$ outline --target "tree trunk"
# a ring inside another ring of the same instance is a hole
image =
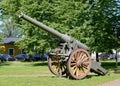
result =
[[[99,62],[99,59],[97,51],[96,54],[96,62]]]

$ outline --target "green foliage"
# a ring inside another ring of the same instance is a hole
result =
[[[20,37],[21,36],[21,32],[19,27],[17,27],[17,26],[14,21],[14,20],[9,19],[7,20],[3,20],[1,25],[0,26],[0,33],[2,34],[4,38],[9,37]]]
[[[29,52],[34,50],[34,48],[36,52],[39,52],[41,48],[44,48],[48,50],[55,47],[56,45],[60,40],[51,34],[48,33],[23,20],[18,19],[18,15],[22,12],[39,21],[55,29],[64,34],[68,34],[72,36],[78,40],[90,46],[91,50],[94,51],[104,51],[119,47],[120,42],[119,39],[120,28],[119,24],[120,16],[119,12],[120,12],[119,8],[119,4],[116,3],[116,0],[106,0],[108,1],[102,0],[85,0],[87,1],[81,0],[82,1],[76,0],[56,0],[58,1],[52,0],[16,0],[3,0],[2,3],[2,8],[3,18],[8,18],[12,17],[12,18],[17,24],[19,21],[19,25],[18,25],[21,29],[24,36],[22,40],[20,40],[17,44],[22,47],[27,49],[28,51]],[[117,33],[115,36],[115,32],[114,34],[116,27],[117,29]],[[116,37],[117,34],[117,38]]]
[[[0,43],[1,45],[2,38],[3,36],[0,32]]]
[[[79,40],[80,40],[80,37],[78,35],[74,35],[74,33],[75,33],[73,29],[78,28],[82,28],[85,20],[84,21],[84,16],[86,12],[84,12],[84,9],[89,5],[87,4],[83,4],[82,2],[74,1],[65,1],[67,0],[59,1],[41,1],[42,2],[35,0],[37,1],[23,1],[24,5],[23,6],[20,10],[24,13],[28,15],[37,20],[42,22],[50,27],[51,27],[62,33],[66,34],[70,34],[71,35]],[[28,41],[30,45],[32,43],[34,46],[29,45],[32,47],[37,46],[38,49],[36,50],[41,50],[38,48],[44,47],[42,48],[47,48],[47,49],[51,47],[53,48],[59,41],[59,39],[56,39],[55,36],[52,35],[46,32],[39,29],[40,28],[35,27],[27,22],[25,21],[21,21],[27,26],[23,26],[23,32],[27,38],[32,38],[32,40],[36,39],[36,43],[34,40],[34,45],[32,41]],[[85,28],[85,23],[84,26]]]
[[[94,51],[104,51],[108,50],[107,51],[114,48],[118,48],[120,45],[119,41],[120,35],[119,36],[120,32],[120,26],[117,28],[119,21],[118,19],[120,19],[120,15],[117,11],[118,9],[117,7],[118,5],[115,0],[106,0],[108,1],[102,0],[96,0],[92,3],[94,4],[91,9],[90,16],[92,20],[91,26],[93,27],[88,31],[90,35],[90,40],[87,42],[89,42],[88,44],[92,47],[90,48]],[[117,33],[115,35],[115,29],[117,29]]]
[[[19,26],[18,28],[18,23],[17,25],[19,18],[18,20],[18,16],[17,12],[19,8],[20,4],[19,1],[11,0],[7,1],[9,0],[3,0],[2,2],[1,0],[0,6],[2,7],[0,7],[2,15],[1,14],[0,19],[2,19],[2,24],[0,26],[0,34],[1,32],[4,36],[5,37],[12,37],[10,36],[14,37],[18,37],[21,36],[21,32]]]
[[[3,0],[0,5],[2,6],[1,11],[2,9],[2,14],[4,19],[7,19],[11,17],[15,20],[15,19],[18,19],[17,10],[18,12],[19,8],[21,5],[19,0],[15,1],[17,0],[8,0],[10,1],[6,0]],[[17,21],[18,20],[16,20],[16,21]]]

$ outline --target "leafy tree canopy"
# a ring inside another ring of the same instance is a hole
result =
[[[102,0],[85,0],[87,1],[81,0],[82,1],[76,0],[56,0],[58,1],[52,0],[16,0],[3,0],[1,4],[2,6],[2,13],[4,18],[8,18],[12,17],[12,18],[16,24],[20,27],[25,38],[21,40],[20,45],[22,47],[29,49],[31,52],[34,48],[38,51],[42,48],[44,47],[46,49],[52,48],[56,46],[57,42],[59,42],[59,39],[55,38],[56,37],[44,31],[25,21],[18,18],[18,15],[22,12],[37,20],[42,22],[50,27],[54,28],[60,32],[65,34],[69,34],[74,37],[78,40],[86,44],[90,47],[92,51],[103,51],[119,47],[119,34],[120,16],[119,11],[120,13],[118,1],[114,0],[106,0],[108,1]],[[115,33],[116,28],[117,29],[117,33]]]

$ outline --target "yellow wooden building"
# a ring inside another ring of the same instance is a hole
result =
[[[1,46],[1,52],[0,53],[3,54],[8,54],[14,57],[15,56],[24,52],[22,51],[25,49],[20,49],[17,45],[16,47],[14,43],[16,43],[14,42],[18,40],[18,38],[12,37],[8,37],[10,38],[5,38],[2,43]]]

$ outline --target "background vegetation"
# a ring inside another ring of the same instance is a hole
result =
[[[102,51],[109,51],[109,50],[114,48],[115,49],[119,47],[120,41],[119,42],[120,36],[119,38],[120,32],[120,7],[119,3],[120,4],[119,0],[106,0],[108,1],[102,0],[74,0],[67,0],[69,1],[63,0],[56,0],[58,1],[50,0],[22,0],[1,0],[0,6],[2,14],[1,17],[2,20],[6,21],[10,20],[10,22],[11,23],[7,22],[6,23],[11,25],[15,27],[15,28],[8,26],[13,32],[17,33],[16,28],[18,30],[19,34],[15,35],[19,37],[22,33],[23,38],[18,43],[19,46],[23,48],[24,47],[29,52],[33,51],[34,48],[36,52],[38,52],[42,49],[44,49],[48,51],[49,49],[54,48],[59,41],[59,39],[55,38],[56,37],[46,32],[41,30],[33,25],[25,21],[18,18],[18,15],[22,12],[37,20],[42,22],[50,27],[51,27],[57,30],[62,33],[67,34],[68,34],[74,37],[78,40],[86,44],[90,47],[92,53],[92,51],[94,51],[98,52]],[[6,24],[3,24],[2,27],[5,27]],[[19,30],[20,28],[21,32],[20,34]]]

